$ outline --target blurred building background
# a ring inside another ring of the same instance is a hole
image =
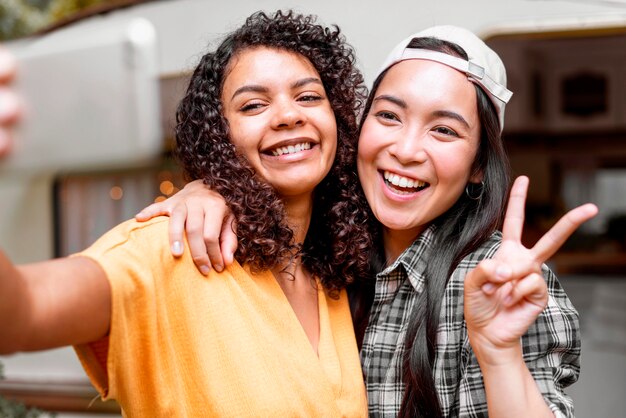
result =
[[[274,0],[219,2],[205,0],[137,1],[75,0],[0,0],[0,37],[5,40],[44,30],[51,25],[65,25],[81,14],[97,11],[95,18],[113,20],[129,16],[144,16],[156,26],[159,41],[162,156],[146,163],[98,170],[61,170],[46,174],[46,189],[33,196],[30,205],[38,205],[37,199],[45,200],[48,233],[34,230],[27,246],[34,250],[11,255],[25,260],[70,254],[87,246],[110,227],[130,217],[147,204],[174,194],[184,183],[171,157],[173,110],[185,87],[185,79],[208,44],[235,27],[253,10],[291,7],[303,12],[318,14],[324,23],[337,23],[357,50],[361,67],[369,82],[388,50],[400,39],[431,24],[457,24],[474,30],[501,55],[507,68],[510,88],[516,93],[507,109],[504,138],[515,174],[526,174],[531,178],[524,240],[531,245],[568,209],[591,200],[600,207],[600,216],[582,227],[550,262],[581,315],[583,342],[582,373],[579,382],[568,391],[575,399],[578,417],[612,418],[624,416],[626,393],[626,1],[593,1],[485,0],[400,1],[384,5],[368,0],[341,3],[323,0],[313,4]],[[4,363],[6,379],[0,383],[0,394],[17,397],[31,404],[61,411],[60,417],[79,416],[95,396],[70,349],[34,354],[22,354],[0,359]],[[0,223],[22,223],[24,230],[33,229],[32,214],[9,217],[0,212]],[[18,237],[0,235],[0,245],[10,251]],[[87,414],[111,411],[111,407],[97,403],[90,406]]]

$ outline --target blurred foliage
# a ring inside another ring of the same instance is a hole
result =
[[[56,414],[48,414],[36,408],[27,408],[24,404],[6,399],[0,396],[0,418],[31,418],[50,417],[54,417]],[[4,378],[4,374],[3,370],[4,366],[0,362],[0,380]]]
[[[66,18],[82,10],[102,4],[115,2],[115,0],[0,0],[0,41],[4,41],[30,35],[35,32]]]

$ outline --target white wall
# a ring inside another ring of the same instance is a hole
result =
[[[489,0],[420,0],[393,0],[384,2],[369,0],[320,0],[314,1],[248,0],[233,0],[226,2],[218,2],[210,0],[179,0],[144,4],[119,14],[133,14],[147,16],[156,26],[162,41],[161,62],[163,74],[173,73],[193,66],[209,40],[219,36],[238,26],[248,14],[260,9],[271,11],[281,8],[293,8],[304,13],[316,13],[325,24],[338,24],[357,51],[364,73],[369,81],[391,47],[405,37],[426,27],[438,24],[456,24],[481,33],[508,24],[517,24],[521,21],[543,21],[557,19],[574,21],[581,18],[626,16],[626,4],[621,6],[607,2],[579,1]]]

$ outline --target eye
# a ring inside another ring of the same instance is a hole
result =
[[[458,137],[459,136],[457,132],[450,128],[445,126],[438,126],[433,129],[433,130],[438,133],[448,136],[454,137]]]
[[[247,102],[242,106],[240,107],[240,111],[245,112],[250,112],[261,109],[265,104],[263,102],[259,101],[250,101],[252,102]]]
[[[399,122],[400,120],[398,116],[394,113],[389,111],[377,111],[374,116],[384,121],[392,122]]]
[[[307,93],[300,95],[297,99],[298,101],[303,102],[316,102],[320,101],[324,99],[324,97],[318,94],[314,93]]]

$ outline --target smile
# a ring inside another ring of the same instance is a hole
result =
[[[273,156],[280,156],[286,154],[294,154],[302,151],[311,149],[311,142],[305,142],[292,145],[279,147],[270,151]]]
[[[385,170],[383,173],[384,180],[386,185],[395,192],[399,194],[409,194],[418,192],[428,187],[429,185],[428,183],[418,180],[413,179],[396,174]]]

